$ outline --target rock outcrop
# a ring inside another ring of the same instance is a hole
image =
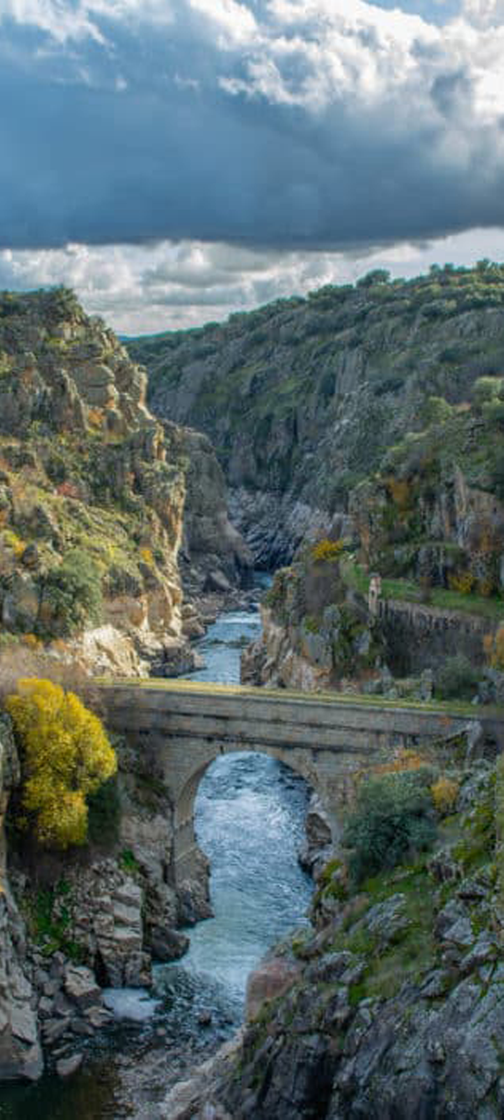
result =
[[[26,966],[26,939],[24,925],[6,881],[0,881],[0,1081],[21,1078],[36,1080],[43,1072],[43,1060],[36,1011],[34,1007],[34,992]]]
[[[242,680],[246,683],[311,691],[336,688],[356,689],[374,677],[378,676],[385,657],[385,649],[378,619],[370,613],[365,597],[346,584],[337,553],[326,560],[318,560],[310,547],[300,551],[294,563],[288,568],[279,570],[261,608],[263,627],[261,636],[242,656]]]
[[[74,633],[93,628],[97,620],[119,632],[114,653],[114,635],[110,629],[101,641],[101,663],[116,671],[126,659],[129,671],[141,671],[143,662],[159,651],[165,639],[181,639],[181,589],[176,559],[182,534],[184,479],[177,463],[168,457],[161,426],[145,406],[146,377],[104,323],[86,316],[71,293],[63,290],[16,296],[5,292],[0,298],[0,349],[3,364],[0,385],[0,615],[4,630],[63,643]],[[102,605],[79,584],[85,576],[100,582]],[[84,662],[95,654],[89,643],[79,651]]]
[[[0,293],[0,628],[14,635],[28,635],[32,647],[43,642],[55,658],[79,661],[84,667],[124,675],[145,674],[151,665],[160,673],[181,662],[191,669],[195,661],[185,636],[181,611],[182,593],[178,559],[182,540],[185,570],[193,573],[197,591],[215,571],[229,588],[247,577],[251,559],[243,540],[227,519],[223,476],[207,438],[169,423],[165,427],[150,413],[145,400],[147,376],[102,321],[87,317],[71,292],[61,289],[20,295]]]

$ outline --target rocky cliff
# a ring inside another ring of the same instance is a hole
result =
[[[206,591],[225,591],[232,586],[245,586],[249,585],[253,562],[252,554],[244,539],[231,522],[228,513],[228,496],[224,474],[209,439],[203,434],[192,429],[164,421],[165,440],[170,456],[182,466],[185,482],[185,496],[182,543],[179,555],[183,587],[194,595]]]
[[[462,654],[475,667],[484,664],[486,647],[502,620],[500,607],[504,585],[504,493],[502,486],[504,455],[504,383],[499,376],[476,377],[466,401],[455,405],[440,397],[430,396],[423,403],[416,430],[407,432],[382,454],[377,468],[348,492],[348,514],[333,521],[329,539],[319,541],[320,557],[316,545],[299,548],[289,569],[277,577],[265,617],[264,643],[245,659],[244,672],[247,679],[305,687],[324,687],[358,675],[356,659],[348,658],[348,644],[370,642],[359,630],[359,622],[373,627],[375,660],[368,659],[367,669],[379,669],[384,663],[395,676],[442,668],[445,660]],[[322,579],[324,549],[341,549],[336,566],[340,575],[339,588]],[[348,620],[354,636],[341,626],[341,607],[344,599],[352,612],[360,595],[359,617]],[[310,608],[309,584],[319,579],[318,602]],[[374,614],[367,606],[372,585],[376,594]]]
[[[312,914],[314,928],[284,943],[249,982],[249,1020],[242,1036],[189,1084],[179,1086],[166,1098],[164,1115],[171,1120],[271,1120],[349,1120],[356,1117],[385,1120],[440,1120],[452,1115],[464,1120],[497,1120],[502,1116],[503,978],[502,852],[500,842],[502,782],[491,763],[483,761],[460,773],[452,756],[444,788],[450,794],[443,806],[438,798],[437,842],[430,852],[408,858],[393,870],[382,870],[356,884],[349,880],[344,860],[329,862],[320,879]]]
[[[460,657],[474,672],[473,689],[467,700],[476,694],[478,676],[492,677],[488,664],[488,642],[493,640],[502,622],[501,599],[481,597],[435,587],[426,589],[414,581],[381,579],[376,599],[370,589],[371,580],[366,567],[359,565],[354,554],[329,541],[300,549],[290,567],[278,571],[260,609],[263,623],[261,637],[242,653],[241,680],[249,684],[309,690],[331,689],[379,693],[429,700],[440,670]],[[331,559],[316,558],[319,546],[337,549]],[[497,699],[492,688],[485,699]]]
[[[147,373],[132,361],[115,336],[101,321],[87,317],[70,291],[62,289],[23,295],[0,293],[0,619],[4,633],[28,635],[30,643],[57,641],[52,654],[76,656],[92,667],[130,674],[145,671],[152,662],[159,669],[177,655],[183,639],[182,592],[177,559],[182,539],[189,565],[205,559],[206,571],[223,568],[233,582],[250,566],[246,547],[227,521],[222,477],[209,444],[195,433],[162,426],[145,404]],[[197,476],[205,480],[205,488],[195,484]]]
[[[17,753],[9,721],[0,715],[0,1078],[24,1077],[30,1079],[40,1076],[43,1066],[37,1018],[34,1008],[34,990],[23,964],[26,958],[26,931],[7,879],[5,834],[4,827],[10,794],[19,780],[20,773]]]
[[[298,551],[296,560],[289,568],[279,570],[261,608],[263,627],[261,638],[242,654],[242,680],[248,683],[306,690],[341,688],[351,689],[375,675],[377,668],[385,664],[386,650],[378,619],[371,616],[365,596],[351,588],[345,580],[339,545],[328,543],[329,556],[318,557],[317,546],[306,546]]]
[[[355,485],[377,468],[385,451],[409,432],[423,429],[426,400],[435,395],[454,405],[468,400],[477,377],[501,374],[504,357],[504,268],[484,264],[473,270],[446,268],[414,281],[390,281],[381,273],[372,273],[356,286],[326,287],[304,299],[281,300],[248,314],[234,314],[226,324],[212,324],[200,329],[136,340],[128,344],[129,353],[149,369],[149,401],[154,413],[203,430],[213,441],[230,487],[232,518],[247,538],[257,562],[273,568],[290,560],[301,538],[334,530],[342,536],[342,518]]]

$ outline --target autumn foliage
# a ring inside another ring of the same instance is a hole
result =
[[[486,634],[483,640],[484,649],[490,665],[494,668],[504,670],[504,625],[501,625],[495,634]]]
[[[88,810],[86,798],[117,770],[116,756],[99,718],[86,708],[75,694],[48,680],[25,679],[18,682],[16,694],[8,696],[5,706],[12,719],[19,744],[22,764],[22,781],[19,824],[24,830],[31,831],[36,841],[43,846],[61,848],[84,843],[86,839]]]
[[[442,816],[447,815],[455,810],[456,802],[460,787],[460,783],[442,775],[431,787],[431,793],[435,809]]]
[[[334,561],[338,559],[343,549],[343,542],[340,540],[333,541],[326,538],[316,543],[312,548],[312,559],[316,562],[321,562]]]

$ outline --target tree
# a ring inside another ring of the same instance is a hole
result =
[[[383,269],[373,269],[361,278],[357,280],[357,288],[367,288],[377,284],[388,284],[390,280],[390,271]]]
[[[351,876],[356,883],[385,869],[390,868],[430,846],[435,836],[432,801],[428,788],[432,775],[427,766],[414,772],[396,773],[365,779],[358,788],[355,807],[348,820],[342,836],[342,844],[352,850],[348,862]]]
[[[100,719],[86,708],[76,695],[47,680],[26,679],[18,681],[17,693],[7,697],[5,706],[12,719],[20,750],[22,769],[19,827],[32,833],[41,846],[61,848],[85,843],[87,833],[88,808],[86,798],[97,790],[117,770],[117,759]]]

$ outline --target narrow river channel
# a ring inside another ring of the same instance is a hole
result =
[[[211,897],[215,916],[190,930],[191,949],[178,964],[156,966],[153,992],[125,990],[111,994],[118,1022],[89,1044],[86,1065],[74,1078],[65,1083],[48,1074],[35,1086],[16,1085],[0,1089],[0,1120],[97,1120],[127,1117],[156,1120],[157,1104],[173,1081],[188,1075],[192,1067],[235,1030],[242,1020],[247,975],[271,946],[294,927],[304,923],[313,883],[299,867],[296,856],[303,837],[308,790],[304,782],[282,764],[259,754],[233,754],[216,760],[201,782],[196,805],[197,840],[212,862]],[[221,615],[198,645],[206,664],[193,678],[231,683],[239,680],[240,648],[260,633],[260,615],[253,611],[236,611]]]

